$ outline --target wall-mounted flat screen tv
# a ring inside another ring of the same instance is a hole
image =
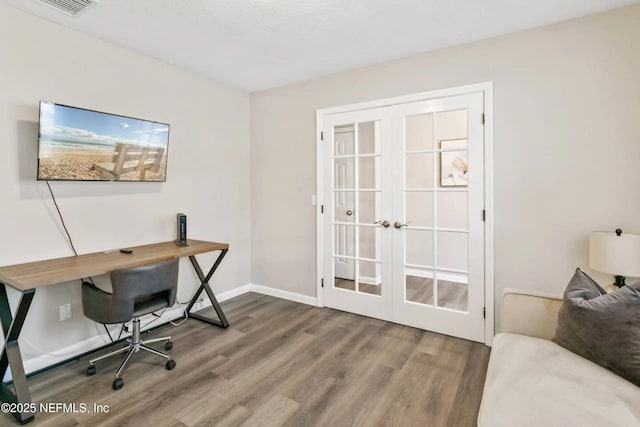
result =
[[[148,182],[166,182],[169,133],[170,125],[162,123],[63,105],[41,100],[39,120],[38,167],[37,180],[119,181]]]

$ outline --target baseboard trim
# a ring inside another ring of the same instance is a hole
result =
[[[251,284],[250,291],[270,296],[314,306],[318,306],[318,298],[309,296],[291,292],[269,287],[257,284]]]
[[[103,333],[55,351],[50,354],[43,354],[24,361],[25,372],[29,374],[71,359],[82,354],[99,348],[104,345],[109,343],[109,338],[107,334]],[[317,306],[317,298],[272,288],[265,286],[251,283],[217,294],[216,298],[220,302],[226,301],[249,292],[253,292],[310,305]],[[141,318],[142,325],[151,320],[157,320],[149,325],[150,327],[182,318],[186,307],[178,306],[165,311],[160,318],[154,318],[149,315]],[[195,311],[212,306],[207,297],[193,306]],[[9,370],[2,381],[11,381],[11,374]],[[123,337],[129,336],[126,333]]]
[[[231,299],[252,291],[253,284],[248,284],[244,285],[216,295],[217,301],[222,302]],[[208,300],[206,302],[210,304]]]

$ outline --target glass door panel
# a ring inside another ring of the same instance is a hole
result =
[[[434,223],[433,218],[434,209],[433,208],[433,191],[407,191],[405,194],[405,224],[415,227],[427,227],[432,228]]]
[[[433,278],[433,270],[424,270],[413,268],[405,270],[405,297],[406,301],[425,305],[433,305],[434,299]]]
[[[412,151],[433,150],[433,113],[427,113],[423,114],[410,115],[406,117],[406,145],[405,147],[406,151]]]
[[[379,244],[380,240],[380,229],[375,226],[363,226],[358,228],[358,241],[359,243],[357,259],[379,260],[380,256],[380,248]]]
[[[382,263],[378,262],[358,261],[358,291],[364,293],[379,296],[381,295],[382,287]]]
[[[464,232],[436,231],[436,268],[459,271],[466,273],[468,269],[468,233]]]
[[[380,147],[379,126],[379,122],[366,122],[358,124],[359,143],[358,146],[358,154],[380,154]]]
[[[434,165],[434,158],[433,153],[412,153],[410,154],[406,154],[406,162],[404,166],[404,170],[406,175],[406,189],[431,189],[434,185],[433,175]]]
[[[335,177],[334,184],[336,189],[353,189],[355,180],[354,179],[354,170],[355,170],[353,158],[347,158],[341,157],[335,159]]]
[[[353,124],[347,124],[349,125],[336,126],[334,132],[334,150],[333,155],[338,156],[353,155],[355,147],[353,139],[354,129]]]
[[[353,225],[339,224],[334,224],[334,265],[335,277],[347,280],[354,280],[354,270],[355,228]]]
[[[365,189],[374,190],[379,189],[379,180],[380,158],[376,155],[371,156],[367,155],[366,157],[360,157],[358,160],[359,179],[358,180],[358,189]]]
[[[438,279],[437,284],[438,306],[459,311],[466,312],[468,308],[468,274],[464,274],[438,271],[437,276]]]
[[[337,222],[352,222],[353,209],[355,205],[354,196],[355,198],[355,193],[352,191],[334,191],[334,217]]]
[[[359,208],[357,215],[358,222],[362,224],[374,224],[376,220],[380,217],[380,203],[381,199],[379,191],[375,191],[367,192],[362,191],[358,192],[359,204]]]
[[[430,268],[434,265],[434,255],[433,248],[434,244],[433,239],[433,231],[427,230],[422,230],[408,229],[405,230],[405,240],[406,250],[404,251],[406,255],[406,265],[415,267]]]
[[[436,213],[438,229],[445,229],[468,230],[468,195],[466,190],[464,191],[438,191],[436,194],[436,200],[438,208]]]

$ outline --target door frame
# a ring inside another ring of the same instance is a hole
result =
[[[414,94],[316,110],[316,156],[317,160],[316,193],[317,256],[316,267],[317,282],[316,295],[318,307],[324,307],[322,283],[323,247],[322,235],[323,231],[322,217],[324,204],[323,195],[323,142],[321,133],[323,128],[323,115],[390,106],[399,104],[474,93],[483,93],[484,107],[484,198],[485,220],[485,239],[484,243],[485,255],[484,267],[485,271],[485,282],[484,299],[486,316],[484,325],[485,333],[484,344],[491,346],[495,330],[494,237],[493,133],[494,124],[493,117],[493,82],[489,81],[468,85],[430,91]]]

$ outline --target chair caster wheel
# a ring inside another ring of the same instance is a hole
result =
[[[96,366],[94,365],[89,365],[86,371],[86,375],[88,376],[92,376],[96,374]]]
[[[116,378],[113,382],[112,386],[113,390],[118,390],[122,388],[124,384],[124,380],[123,382],[122,378]]]
[[[176,364],[174,360],[170,359],[166,362],[165,366],[167,370],[173,370],[175,368]]]
[[[165,350],[170,351],[168,350],[172,350],[173,346],[173,345],[172,341],[167,341],[165,344]]]

